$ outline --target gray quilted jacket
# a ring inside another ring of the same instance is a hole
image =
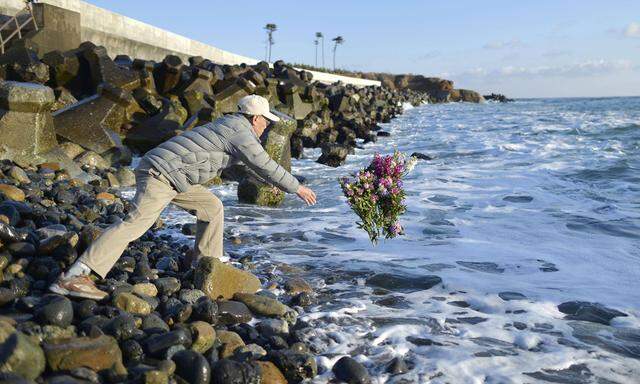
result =
[[[263,148],[249,121],[242,114],[232,114],[221,117],[210,123],[197,127],[178,136],[171,138],[145,154],[143,160],[149,163],[167,179],[178,192],[185,192],[189,186],[202,184],[219,175],[222,170],[236,161],[240,160],[265,180],[285,191],[291,193],[296,193],[300,183],[286,170],[269,157]]]

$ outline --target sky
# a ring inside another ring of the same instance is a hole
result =
[[[446,78],[454,81],[456,87],[476,90],[482,93],[497,92],[512,97],[575,97],[640,96],[640,0],[544,0],[474,1],[468,0],[446,1],[375,1],[325,0],[320,2],[276,1],[134,0],[87,0],[93,4],[231,52],[264,60],[266,42],[265,23],[276,23],[272,58],[294,63],[315,64],[315,32],[322,32],[325,37],[325,65],[332,67],[332,38],[341,34],[346,42],[336,50],[336,64],[338,68],[360,71],[419,74]]]

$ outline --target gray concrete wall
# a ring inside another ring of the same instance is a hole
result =
[[[168,54],[174,54],[186,59],[191,56],[200,56],[222,64],[256,64],[259,60],[253,58],[235,54],[185,37],[110,11],[79,0],[42,0],[38,1],[80,13],[81,35],[81,41],[89,41],[106,47],[110,55],[124,54],[137,58],[160,61]],[[379,86],[381,82],[311,71],[314,75],[314,79],[326,83],[332,83],[338,81],[359,86]],[[12,15],[24,7],[24,2],[20,0],[0,0],[0,13]]]

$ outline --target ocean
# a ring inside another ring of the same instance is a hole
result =
[[[300,317],[314,331],[304,335],[317,354],[321,375],[313,382],[324,383],[332,377],[330,368],[341,356],[349,354],[367,367],[375,383],[634,383],[640,375],[640,98],[578,98],[574,99],[527,99],[509,103],[423,105],[409,110],[381,127],[392,134],[349,155],[345,166],[333,169],[315,162],[321,151],[306,149],[302,160],[294,160],[293,173],[304,177],[318,196],[318,204],[310,208],[291,195],[280,208],[259,208],[238,203],[234,183],[211,188],[225,204],[225,229],[243,239],[241,245],[225,245],[231,256],[250,256],[258,263],[273,265],[274,274],[286,277],[279,263],[287,263],[313,284],[319,301]],[[435,157],[429,161],[420,161],[405,181],[407,213],[401,219],[406,235],[372,246],[341,194],[337,179],[367,165],[375,153],[391,154],[395,149],[407,153],[419,152]],[[570,300],[597,303],[628,315],[613,318],[610,325],[567,319],[557,306]],[[185,237],[170,225],[193,221],[189,214],[169,208],[164,214],[169,236]],[[397,356],[409,365],[409,372],[400,376],[386,373],[386,364]],[[370,276],[383,273],[398,284],[373,284]],[[419,284],[437,275],[443,282],[425,291]]]

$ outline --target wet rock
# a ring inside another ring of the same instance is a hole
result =
[[[243,271],[225,264],[217,259],[212,257],[203,257],[199,262],[196,268],[194,278],[194,286],[207,294],[210,298],[214,299],[221,297],[228,299],[232,298],[235,293],[241,292],[252,293],[260,289],[260,282],[257,277],[248,272]]]
[[[189,304],[194,304],[202,297],[207,295],[203,292],[197,289],[182,289],[179,293],[179,299],[183,302]]]
[[[317,162],[323,164],[333,167],[337,167],[342,165],[345,163],[347,155],[350,153],[348,147],[343,146],[336,144],[333,145],[328,145],[323,147],[321,156],[318,158]]]
[[[70,300],[65,297],[51,294],[52,295],[46,295],[39,304],[35,311],[36,318],[42,323],[54,325],[65,328],[70,325],[73,319],[73,306]]]
[[[285,284],[285,288],[287,292],[293,295],[303,292],[309,293],[313,293],[313,289],[308,282],[301,278],[293,278],[288,280],[287,280]]]
[[[176,366],[175,374],[192,384],[209,384],[211,377],[211,369],[206,359],[198,352],[191,350],[183,350],[174,354],[171,359],[175,362]]]
[[[191,349],[197,352],[204,354],[214,345],[216,337],[216,333],[212,326],[208,323],[201,321],[196,321],[190,324],[190,328],[192,333],[192,341]]]
[[[418,152],[413,152],[410,157],[416,157],[417,159],[424,160],[433,160],[434,158],[435,157]]]
[[[162,333],[169,332],[170,330],[169,326],[157,315],[153,313],[143,318],[141,329],[147,334],[158,333]]]
[[[277,319],[265,319],[256,325],[256,328],[261,334],[266,336],[285,335],[285,336],[289,334],[289,326],[287,322],[283,320]]]
[[[122,354],[116,340],[112,337],[103,335],[96,338],[82,337],[67,339],[58,339],[45,343],[43,347],[47,361],[49,367],[54,371],[70,370],[81,367],[86,367],[96,371],[100,371],[104,369],[113,369],[119,374],[126,374],[126,370],[122,363]]]
[[[295,320],[297,314],[292,309],[276,300],[271,298],[260,295],[248,293],[236,293],[233,297],[234,299],[243,303],[254,313],[262,316],[283,318],[290,322]]]
[[[149,296],[153,297],[157,296],[158,292],[157,286],[151,283],[138,283],[133,286],[132,293],[136,294]]]
[[[476,262],[460,261],[456,261],[457,264],[470,269],[488,273],[499,274],[504,273],[504,268],[499,267],[498,264],[491,262]]]
[[[293,297],[291,301],[291,305],[305,307],[310,306],[316,303],[316,298],[311,294],[306,292],[302,292],[297,295]]]
[[[121,187],[130,187],[135,185],[136,183],[135,173],[130,169],[126,167],[119,168],[115,175]]]
[[[226,359],[222,359],[214,364],[212,367],[211,384],[262,384],[261,378],[260,367],[254,363],[246,363],[238,362]]]
[[[21,168],[17,166],[12,166],[9,171],[9,176],[19,183],[24,184],[29,184],[31,181],[26,172]]]
[[[349,384],[366,384],[371,383],[371,379],[365,367],[351,357],[345,356],[338,360],[332,369],[332,371],[336,377],[336,378]]]
[[[403,309],[407,309],[411,307],[411,305],[404,297],[398,296],[390,296],[374,301],[378,305],[391,308]]]
[[[443,282],[440,277],[433,275],[418,276],[400,275],[388,273],[380,273],[374,275],[366,280],[366,284],[370,286],[387,289],[393,291],[409,293],[423,290],[427,290]]]
[[[80,155],[85,152],[85,149],[79,145],[72,142],[65,142],[63,143],[62,143],[58,146],[63,153],[70,159],[74,159]]]
[[[310,355],[301,353],[297,353],[289,350],[279,350],[269,352],[267,359],[275,364],[280,370],[288,381],[292,383],[299,383],[306,379],[314,378],[317,374],[317,366],[314,358]]]
[[[5,373],[14,373],[28,379],[34,379],[41,375],[45,368],[45,359],[44,354],[39,345],[33,342],[31,338],[17,331],[7,322],[0,320],[0,352],[1,350],[0,372]]]
[[[406,363],[403,358],[399,357],[394,357],[387,365],[385,371],[393,375],[405,373],[409,371],[409,369]]]
[[[261,384],[287,384],[287,380],[282,373],[275,364],[269,361],[257,361],[256,363],[260,367],[261,379]]]
[[[526,300],[527,298],[526,296],[522,294],[517,292],[512,292],[506,291],[504,292],[500,292],[498,295],[500,298],[506,301]]]
[[[524,374],[537,380],[549,382],[568,384],[577,384],[590,382],[594,382],[594,374],[589,369],[586,364],[572,364],[569,368],[556,370],[552,369],[546,369],[536,372],[525,372]]]
[[[140,315],[147,315],[151,313],[151,306],[148,302],[141,298],[133,294],[124,292],[126,293],[120,293],[113,299],[113,303],[116,307],[133,314]]]
[[[567,315],[565,318],[572,320],[580,320],[608,325],[613,318],[618,317],[624,317],[629,316],[622,312],[606,307],[603,304],[580,301],[572,301],[563,303],[558,306],[559,311]]]
[[[217,317],[220,323],[227,325],[250,322],[253,317],[252,313],[249,309],[244,303],[236,301],[219,301],[217,304]]]
[[[20,188],[7,184],[0,184],[0,195],[4,196],[5,198],[9,200],[21,202],[25,200],[25,194]]]
[[[221,344],[220,351],[220,357],[224,359],[233,355],[236,349],[246,345],[245,344],[241,337],[237,333],[230,331],[218,330],[217,335],[218,340]]]
[[[640,359],[640,330],[634,328],[622,327],[613,327],[592,322],[578,321],[572,321],[567,324],[573,329],[572,335],[578,340],[584,343],[597,346],[605,350],[624,356],[636,359]]]
[[[75,161],[82,165],[85,165],[90,167],[94,167],[100,169],[108,169],[111,165],[103,158],[98,153],[91,151],[87,151],[75,158]]]
[[[171,295],[180,290],[181,285],[178,279],[171,277],[162,277],[164,278],[159,278],[154,281],[154,283],[158,290],[158,293],[161,295],[171,296]]]
[[[112,319],[102,328],[104,332],[108,335],[112,336],[119,341],[121,341],[136,337],[141,335],[141,332],[137,329],[136,322],[135,318],[130,314],[125,314],[116,317]]]
[[[192,317],[195,320],[200,320],[215,325],[218,320],[218,305],[216,302],[205,296],[198,299],[193,308]]]
[[[191,343],[191,338],[184,329],[177,329],[170,332],[154,335],[148,338],[145,342],[147,352],[152,355],[159,356],[168,349],[173,346],[178,346],[189,347]]]

